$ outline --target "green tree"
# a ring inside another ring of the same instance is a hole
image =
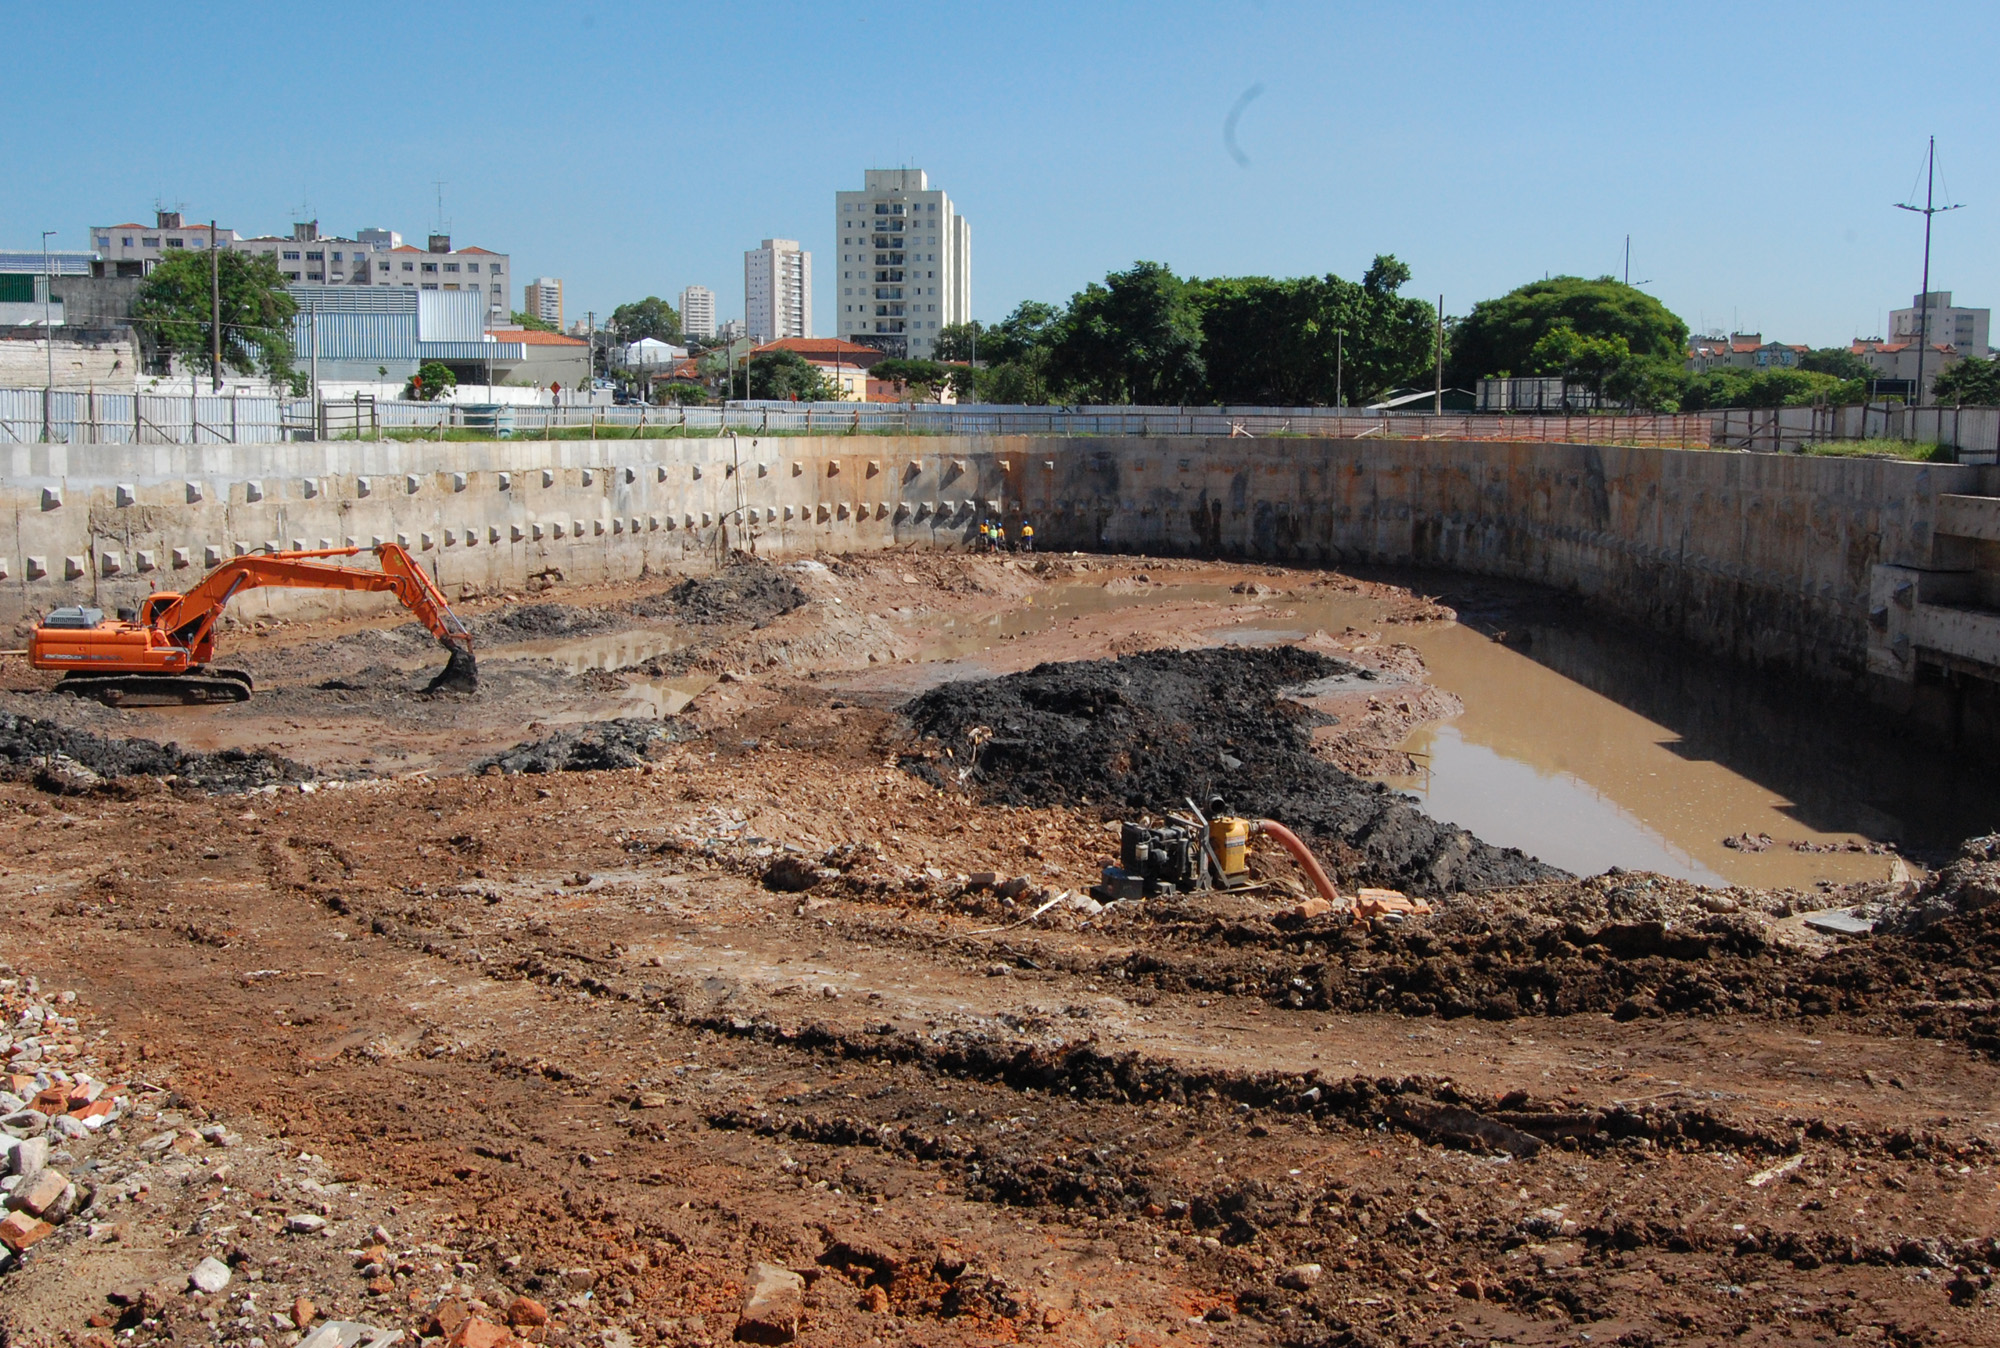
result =
[[[787,349],[754,355],[749,362],[748,386],[750,399],[766,400],[829,401],[837,399],[837,391],[831,388],[818,369],[796,352]]]
[[[658,297],[649,296],[643,300],[620,305],[611,314],[609,326],[627,343],[650,338],[677,345],[681,337],[681,321],[676,309]]]
[[[433,401],[442,395],[446,389],[456,387],[457,379],[453,371],[443,363],[432,361],[423,364],[414,379],[407,383],[402,396],[407,400]]]
[[[937,360],[952,362],[970,362],[976,358],[989,359],[985,327],[976,321],[948,325],[941,330],[935,344],[935,352]]]
[[[951,381],[951,369],[936,361],[889,358],[879,361],[869,368],[868,378],[896,382],[904,387],[907,400],[921,402],[934,401],[937,391]]]
[[[294,352],[289,328],[298,311],[271,256],[223,250],[213,256],[220,296],[222,366],[241,374],[260,373],[273,380],[292,380]],[[142,285],[133,310],[156,348],[211,376],[213,326],[210,253],[178,252],[162,259]]]
[[[656,389],[656,401],[664,403],[668,402],[684,405],[705,405],[709,400],[707,391],[699,384],[686,381],[672,381]]]
[[[1738,407],[1767,408],[1821,404],[1850,404],[1864,401],[1867,384],[1858,380],[1844,380],[1830,374],[1789,369],[1773,369],[1754,372],[1726,367],[1689,379],[1686,386],[1682,408],[1691,411]]]
[[[1941,404],[1985,407],[2000,406],[2000,363],[1983,359],[1965,359],[1951,366],[1936,377],[1933,387],[1935,400]]]
[[[1028,300],[1022,302],[996,326],[981,332],[980,359],[993,366],[1021,360],[1034,351],[1045,351],[1055,335],[1064,313],[1059,306],[1040,301]]]
[[[1806,372],[1832,375],[1840,379],[1869,381],[1876,377],[1876,372],[1865,359],[1846,347],[1830,347],[1809,351],[1801,357],[1798,368]]]
[[[1583,338],[1622,338],[1631,356],[1678,362],[1685,358],[1688,326],[1649,294],[1606,277],[1588,281],[1574,277],[1558,277],[1526,284],[1500,298],[1480,302],[1453,327],[1449,382],[1470,389],[1479,378],[1533,367],[1535,346],[1556,327],[1565,324]]]
[[[1103,285],[1092,283],[1074,297],[1051,338],[1048,370],[1053,380],[1067,386],[1077,401],[1158,405],[1198,401],[1206,392],[1206,370],[1201,354],[1202,333],[1197,291],[1162,264],[1142,261],[1125,271],[1110,274]]]
[[[1203,351],[1209,398],[1223,404],[1333,405],[1365,401],[1386,390],[1424,380],[1434,365],[1435,315],[1433,305],[1397,294],[1410,272],[1392,256],[1378,256],[1360,284],[1332,275],[1280,280],[1261,277],[1225,278],[1198,283],[1202,304]]]
[[[558,326],[524,311],[512,311],[512,320],[516,326],[531,330],[546,332],[559,332]]]

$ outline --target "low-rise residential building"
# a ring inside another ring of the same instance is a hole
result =
[[[1876,388],[1872,391],[1879,396],[1900,396],[1915,401],[1919,361],[1919,347],[1914,341],[1887,341],[1876,339],[1856,339],[1851,346],[1852,352],[1863,359],[1875,372]],[[1965,357],[1956,347],[1948,343],[1932,343],[1922,360],[1924,390],[1923,401],[1929,401],[1937,376]]]
[[[690,285],[680,293],[679,302],[682,332],[690,338],[709,339],[716,335],[716,319],[715,298],[713,292],[705,286]]]
[[[320,235],[317,221],[296,222],[289,236],[256,236],[224,244],[237,251],[270,258],[287,284],[318,285],[348,285],[392,284],[392,280],[378,277],[373,263],[377,254],[388,250],[362,239]]]
[[[1759,333],[1731,333],[1726,336],[1713,335],[1691,338],[1684,366],[1689,374],[1701,374],[1717,368],[1735,368],[1759,372],[1771,369],[1796,369],[1810,350],[1809,346],[1765,341]]]
[[[1911,307],[1891,311],[1889,341],[1911,343],[1927,339],[1932,346],[1951,345],[1961,357],[1989,357],[1990,309],[1954,306],[1951,291],[1932,291],[1914,296]]]
[[[136,223],[92,226],[89,235],[91,249],[106,265],[108,275],[146,275],[161,259],[188,250],[206,250],[215,245],[229,246],[240,240],[235,230],[185,221],[183,212],[159,210],[151,227]]]
[[[781,351],[789,351],[799,355],[815,367],[826,381],[838,390],[841,401],[870,401],[868,369],[886,356],[877,348],[836,338],[783,338],[757,346],[749,353],[752,359],[760,355]]]

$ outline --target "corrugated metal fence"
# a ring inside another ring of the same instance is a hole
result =
[[[507,437],[750,433],[1021,434],[1084,436],[1305,436],[1347,438],[1503,440],[1694,447],[1710,444],[1709,416],[1529,416],[1388,414],[1308,408],[1088,407],[760,402],[733,402],[720,407],[540,406],[382,401],[366,398],[323,401],[242,395],[162,395],[38,389],[0,389],[0,442],[133,443],[249,443],[299,439],[368,439],[396,437]]]
[[[1714,444],[1719,448],[1796,453],[1808,446],[1833,441],[1884,439],[1947,446],[1957,461],[1970,464],[1990,464],[2000,461],[2000,408],[1906,407],[1898,403],[1868,406],[1735,409],[1714,412]]]

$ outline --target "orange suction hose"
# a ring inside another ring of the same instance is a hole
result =
[[[1337,889],[1305,844],[1289,829],[1273,820],[1265,819],[1251,822],[1251,833],[1270,836],[1289,852],[1311,880],[1320,895],[1330,903],[1339,904],[1342,900]]]

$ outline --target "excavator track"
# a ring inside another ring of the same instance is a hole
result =
[[[207,705],[247,701],[253,693],[249,674],[232,670],[210,670],[199,674],[177,675],[127,674],[121,675],[67,675],[55,685],[58,692],[94,700],[111,707]]]

